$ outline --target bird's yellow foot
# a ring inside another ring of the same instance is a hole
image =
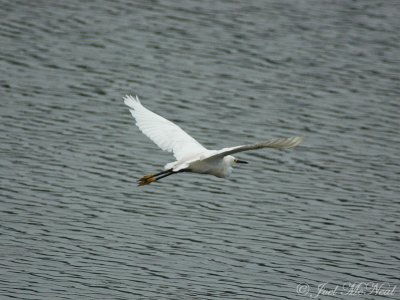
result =
[[[144,176],[138,180],[138,186],[143,186],[151,183],[155,181],[156,181],[156,177],[153,175],[148,175]]]

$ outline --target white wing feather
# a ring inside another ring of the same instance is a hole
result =
[[[191,163],[200,162],[209,162],[213,165],[213,161],[222,159],[224,157],[235,153],[252,150],[260,149],[264,148],[283,149],[289,149],[294,147],[298,145],[303,141],[303,137],[291,137],[289,138],[278,138],[270,139],[260,143],[244,145],[227,148],[224,148],[220,150],[212,150],[207,152],[210,154],[205,153],[199,157],[197,157],[178,163],[174,162],[166,165],[166,169],[173,168],[174,171],[178,171],[187,168]]]
[[[254,144],[244,145],[221,149],[211,156],[205,159],[210,159],[221,158],[225,156],[240,152],[258,149],[264,148],[285,149],[289,149],[294,147],[298,145],[303,141],[303,137],[298,137],[282,138],[278,138],[270,139],[260,143]]]
[[[124,103],[128,106],[131,113],[134,118],[139,129],[147,136],[158,146],[163,150],[173,153],[176,159],[179,160],[189,155],[199,152],[208,151],[202,145],[180,128],[180,127],[146,108],[141,104],[137,96],[135,98],[128,95],[124,97]]]

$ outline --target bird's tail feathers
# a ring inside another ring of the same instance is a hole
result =
[[[175,172],[179,172],[189,167],[190,163],[197,160],[198,159],[193,159],[191,160],[190,160],[183,162],[176,161],[168,163],[164,166],[164,169],[170,169],[174,171]]]

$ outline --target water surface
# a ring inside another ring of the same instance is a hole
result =
[[[328,282],[330,288],[347,283],[378,282],[393,286],[399,283],[399,128],[399,80],[400,8],[397,1],[217,1],[22,1],[0,1],[0,113],[0,196],[0,295],[2,299],[308,299],[295,291],[299,283],[307,283],[315,296],[318,284]],[[229,180],[192,174],[181,174],[144,188],[137,188],[134,181],[142,175],[160,170],[173,156],[161,151],[136,128],[127,108],[123,106],[122,96],[130,93],[139,95],[146,106],[178,124],[207,147],[214,149],[276,137],[298,135],[305,136],[304,144],[291,151],[259,151],[237,155],[251,163],[236,169]],[[359,298],[347,295],[336,295],[336,299]],[[361,299],[378,299],[377,295],[363,295]]]

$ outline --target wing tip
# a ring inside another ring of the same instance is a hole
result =
[[[304,137],[302,136],[296,136],[289,138],[289,143],[287,147],[288,148],[292,148],[298,146],[304,139]]]
[[[304,139],[304,137],[300,136],[291,136],[293,137],[283,138],[279,138],[273,139],[266,141],[266,143],[262,144],[267,148],[273,148],[282,150],[286,149],[290,149],[295,147],[299,145]]]
[[[138,107],[136,106],[141,104],[139,99],[137,95],[134,97],[130,95],[126,95],[122,98],[124,99],[124,104],[131,108],[131,109],[135,109]]]

